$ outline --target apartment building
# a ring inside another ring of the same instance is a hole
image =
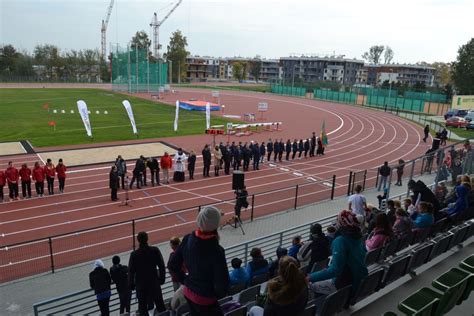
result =
[[[410,86],[412,86],[418,82],[424,83],[428,88],[435,85],[436,68],[422,65],[392,64],[381,64],[379,65],[365,65],[368,72],[368,79],[367,84],[375,86],[381,85],[383,82],[388,81],[392,83],[398,83],[396,82],[406,83]]]

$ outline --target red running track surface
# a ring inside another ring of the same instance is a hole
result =
[[[64,194],[0,204],[0,283],[41,272],[49,271],[51,263],[49,254],[50,246],[47,239],[22,246],[4,247],[12,244],[119,222],[130,221],[116,226],[53,238],[51,246],[55,254],[53,259],[56,268],[63,267],[132,249],[132,225],[130,220],[146,216],[156,216],[150,219],[135,221],[135,233],[144,230],[149,232],[151,242],[155,243],[166,240],[173,235],[182,236],[195,228],[194,221],[198,205],[215,204],[226,213],[225,220],[233,213],[233,201],[220,202],[234,197],[231,187],[231,176],[225,176],[202,178],[202,160],[198,157],[195,180],[156,187],[150,186],[130,191],[132,206],[122,207],[120,202],[111,202],[108,181],[109,166],[103,165],[70,168]],[[226,105],[226,114],[240,115],[255,110],[259,101],[268,101],[270,110],[265,116],[268,121],[283,121],[283,132],[265,132],[242,138],[231,137],[231,141],[266,141],[270,138],[296,139],[309,138],[314,130],[318,136],[323,119],[326,123],[329,142],[325,156],[261,165],[260,170],[246,172],[245,181],[249,194],[255,194],[255,217],[262,216],[294,207],[295,186],[299,185],[297,206],[329,199],[331,189],[324,180],[336,175],[336,195],[342,195],[347,192],[348,172],[373,168],[368,174],[368,181],[373,184],[376,176],[376,168],[386,161],[393,163],[402,158],[406,161],[424,154],[428,148],[422,141],[423,133],[421,127],[390,114],[361,107],[265,94],[228,92],[221,92],[221,103]],[[193,149],[200,153],[203,143],[212,141],[208,135],[165,138],[160,140],[188,150]],[[211,100],[209,91],[186,90],[166,97],[165,101],[172,104],[177,99],[195,98]],[[26,161],[31,165],[39,158],[35,155],[23,155],[0,158],[0,168],[5,168],[7,161],[12,160],[17,166]],[[243,212],[244,220],[249,219],[251,212]],[[227,141],[227,136],[220,136],[215,141]],[[119,198],[124,199],[124,192],[119,190]],[[261,193],[272,190],[280,190],[274,193]],[[67,146],[76,149],[82,146]]]

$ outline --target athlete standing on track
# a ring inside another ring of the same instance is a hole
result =
[[[293,143],[292,144],[292,160],[294,160],[296,155],[296,153],[298,149],[298,143],[297,139],[294,139]]]
[[[266,152],[265,144],[262,140],[262,142],[259,149],[260,153],[260,154],[261,161],[259,162],[263,163],[264,161],[265,156]]]
[[[30,198],[31,198],[31,169],[28,168],[26,163],[25,162],[19,172],[19,175],[21,179],[22,191],[22,195],[23,199]]]
[[[60,158],[56,167],[56,172],[58,177],[59,185],[59,191],[62,193],[64,193],[64,189],[66,177],[66,173],[67,169],[65,165],[63,163],[63,159]]]
[[[3,202],[4,200],[4,196],[3,187],[5,186],[6,182],[6,178],[5,174],[3,170],[0,170],[0,202]]]
[[[11,161],[9,161],[8,166],[8,167],[5,172],[5,174],[9,188],[9,194],[10,200],[18,200],[18,185],[19,175],[18,171],[13,165]]]
[[[277,156],[279,155],[280,148],[279,143],[277,139],[275,139],[275,141],[273,145],[274,155],[274,162],[278,161],[277,160]]]
[[[286,143],[286,148],[285,146],[286,152],[286,161],[290,160],[289,159],[289,158],[291,151],[291,141],[289,138]]]
[[[273,151],[273,143],[271,139],[270,138],[267,144],[267,153],[268,151],[267,161],[270,162],[271,160],[271,155]]]
[[[35,182],[35,186],[36,192],[38,197],[42,197],[44,193],[44,189],[45,169],[40,166],[39,162],[35,162],[34,168],[32,172],[32,178]]]
[[[280,163],[282,161],[282,157],[285,150],[285,142],[284,144],[283,139],[280,139],[279,146],[279,150],[278,159]]]
[[[210,149],[208,144],[206,144],[202,151],[203,162],[204,166],[203,171],[203,177],[209,177],[209,172],[211,164],[211,154]]]
[[[316,137],[315,132],[312,133],[311,142],[310,157],[314,157],[315,156],[316,142]]]
[[[51,160],[52,159],[47,158],[47,163],[44,168],[47,182],[48,186],[48,194],[50,195],[54,195],[54,187],[55,171],[55,167]]]

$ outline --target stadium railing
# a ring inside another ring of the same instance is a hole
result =
[[[0,283],[31,275],[50,271],[54,273],[56,269],[135,249],[135,235],[140,231],[145,231],[149,233],[151,244],[166,241],[162,233],[167,231],[174,234],[176,230],[176,225],[158,228],[167,217],[174,216],[191,212],[196,214],[200,209],[210,204],[205,204],[177,210],[163,210],[158,214],[95,227],[34,240],[0,246]],[[377,186],[378,169],[374,168],[366,170],[356,170],[349,174],[349,181],[343,185],[336,185],[336,176],[325,180],[306,179],[309,183],[299,184],[284,188],[253,194],[249,198],[249,206],[250,212],[242,212],[242,221],[253,221],[254,217],[301,207],[326,200],[352,192],[354,185],[362,182],[365,188],[373,188]],[[428,174],[432,174],[435,182],[440,179],[441,168],[436,168],[436,162],[432,163],[430,168],[426,168],[429,157],[425,155],[406,162],[404,181]],[[234,214],[235,198],[211,203],[219,208],[228,216]],[[464,155],[461,174],[473,172],[473,151]],[[448,157],[452,147],[457,150],[463,147],[464,142],[459,142],[437,151]],[[391,186],[396,177],[395,165],[391,165],[392,173],[388,181],[388,195]]]
[[[293,236],[301,236],[303,240],[308,240],[310,235],[310,227],[315,223],[320,223],[324,230],[329,226],[334,224],[338,215],[332,215],[330,216],[297,226],[275,233],[264,236],[242,243],[225,248],[227,263],[231,269],[230,263],[232,259],[238,257],[243,261],[243,265],[246,265],[250,259],[249,256],[250,250],[255,247],[259,247],[262,251],[264,258],[271,258],[275,256],[275,250],[279,247],[291,247]],[[33,305],[34,315],[56,315],[64,314],[67,310],[67,314],[90,314],[98,311],[96,298],[92,289],[82,290],[46,300]],[[165,283],[162,287],[163,296],[165,300],[169,300],[173,295],[174,291],[172,285],[171,278],[168,272]],[[119,299],[116,291],[112,288],[112,295],[110,301],[110,311],[114,312],[119,310]],[[401,200],[406,194],[400,194],[389,197],[390,199]],[[135,293],[133,293],[132,300],[132,305],[138,304],[135,298]],[[427,185],[430,189],[434,188],[436,184]]]

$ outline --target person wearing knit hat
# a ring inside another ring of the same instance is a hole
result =
[[[219,244],[217,229],[220,223],[220,210],[213,206],[209,206],[202,209],[198,215],[196,221],[198,229],[184,237],[180,245],[175,252],[168,265],[171,274],[175,275],[177,281],[183,285],[183,292],[188,304],[191,316],[208,315],[208,316],[219,315],[223,315],[222,311],[217,301],[226,295],[230,284],[229,275],[224,249]],[[182,268],[183,263],[189,273],[186,275]]]
[[[355,292],[363,278],[367,276],[368,272],[365,261],[366,250],[362,236],[359,223],[354,213],[343,209],[338,215],[336,223],[337,232],[335,238],[332,243],[332,259],[330,264],[326,269],[313,273],[309,275],[310,287],[315,293],[328,295],[345,286],[352,285],[352,292]]]
[[[93,271],[89,275],[90,287],[94,290],[102,316],[109,315],[109,304],[111,293],[111,278],[108,270],[104,268],[104,263],[99,259],[94,262],[93,267]]]
[[[200,211],[196,219],[197,224],[199,228],[202,232],[211,232],[216,231],[220,224],[220,220],[221,216],[220,212],[216,207],[212,206],[207,206]]]

